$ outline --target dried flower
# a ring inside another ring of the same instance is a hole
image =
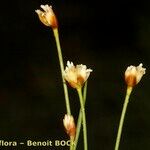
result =
[[[67,65],[65,70],[64,73],[64,77],[67,82],[74,88],[81,88],[85,82],[88,78],[90,74],[91,71],[92,73],[92,70],[91,69],[87,69],[86,65],[82,65],[82,64],[74,66],[73,62],[67,61]]]
[[[52,9],[52,6],[46,5],[42,5],[40,6],[44,11],[38,9],[34,11],[38,14],[40,20],[44,25],[49,26],[53,28],[58,28],[57,18],[56,17]]]
[[[142,64],[138,64],[140,65],[136,67],[134,66],[130,66],[126,69],[125,74],[125,80],[128,86],[131,87],[136,86],[134,85],[138,84],[142,77],[145,73],[145,71],[146,69],[141,67],[144,65],[141,63]]]
[[[74,139],[76,131],[76,128],[73,116],[72,115],[68,115],[66,114],[63,120],[63,123],[67,133],[70,137]]]

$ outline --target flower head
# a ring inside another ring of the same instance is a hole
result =
[[[43,10],[43,11],[38,9],[34,11],[37,13],[40,20],[44,25],[49,26],[53,28],[57,28],[58,26],[57,19],[52,9],[52,6],[46,5],[42,5],[40,6]]]
[[[74,138],[75,137],[76,129],[76,128],[73,116],[72,115],[68,115],[66,114],[63,120],[63,123],[67,133],[70,137]]]
[[[92,70],[91,69],[87,69],[86,65],[82,65],[82,64],[74,66],[74,64],[72,62],[68,61],[67,60],[67,65],[65,70],[64,73],[64,77],[67,82],[74,88],[81,88],[85,82],[88,78],[90,74],[91,71],[92,73]]]
[[[138,84],[142,77],[145,73],[145,71],[146,69],[141,66],[143,66],[142,62],[141,64],[138,65],[140,66],[134,67],[136,66],[131,66],[127,67],[126,71],[125,72],[125,80],[128,86],[131,87],[136,86],[134,85]]]

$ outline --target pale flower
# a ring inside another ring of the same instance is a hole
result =
[[[66,114],[63,120],[63,124],[65,128],[68,135],[73,138],[75,137],[76,129],[76,128],[73,116],[72,115],[68,115]]]
[[[38,9],[34,11],[37,13],[40,20],[44,25],[49,26],[53,28],[57,28],[58,26],[57,19],[52,9],[52,6],[46,5],[41,5],[40,7],[44,10],[40,10]]]
[[[92,73],[92,70],[91,69],[87,69],[86,65],[82,65],[82,64],[74,66],[73,62],[67,61],[67,65],[65,70],[64,73],[64,77],[67,82],[74,88],[81,88],[88,78],[90,74],[91,71]]]
[[[140,65],[136,67],[131,65],[132,66],[127,67],[126,71],[125,72],[125,80],[128,86],[131,87],[132,87],[139,83],[142,77],[145,73],[146,68],[141,67],[143,66],[142,62],[141,64],[138,64]]]

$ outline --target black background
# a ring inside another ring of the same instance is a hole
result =
[[[94,0],[89,2],[85,1],[66,0],[62,1],[30,0],[20,0],[8,1],[1,1],[0,37],[1,35],[0,56],[0,132],[1,139],[24,141],[27,139],[37,140],[57,140],[68,139],[63,127],[62,120],[66,112],[65,103],[63,92],[55,42],[51,28],[44,26],[39,20],[35,12],[41,4],[48,4],[52,5],[59,21],[59,28],[60,40],[63,52],[64,60],[64,64],[68,60],[72,61],[76,64],[85,64],[93,70],[89,79],[88,86],[88,96],[86,105],[86,109],[88,129],[88,136],[89,150],[109,150],[114,149],[115,140],[126,89],[124,81],[124,72],[129,65],[139,65],[141,62],[147,70],[140,83],[133,90],[128,108],[123,131],[120,148],[122,150],[149,150],[150,144],[150,127],[149,114],[150,114],[149,87],[150,43],[150,10],[149,12],[150,3],[145,1],[138,2],[136,1],[98,1]],[[77,95],[74,89],[69,88],[72,112],[76,120],[78,115],[79,107],[79,103]],[[81,136],[78,149],[82,149],[82,136]],[[28,147],[23,147],[20,149],[25,149]],[[60,147],[59,149],[68,149]],[[54,146],[53,149],[58,149]]]

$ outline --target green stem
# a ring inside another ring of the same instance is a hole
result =
[[[56,43],[58,55],[60,66],[62,78],[63,85],[65,98],[67,113],[67,114],[71,115],[70,105],[68,91],[67,87],[66,82],[64,79],[63,75],[64,71],[64,67],[62,53],[60,43],[59,37],[58,28],[54,28],[53,31]]]
[[[84,102],[82,94],[82,89],[80,88],[78,89],[77,89],[79,97],[81,107],[83,122],[82,120],[83,126],[83,131],[84,145],[84,150],[88,150],[87,137],[87,131],[86,118],[84,106]]]
[[[86,81],[84,86],[83,93],[84,105],[86,101],[87,91],[87,81]]]
[[[80,133],[82,120],[82,113],[81,109],[80,109],[78,118],[76,131],[76,135],[74,143],[74,150],[76,150],[77,145]],[[84,104],[85,106],[87,92],[87,80],[84,86],[83,94]]]
[[[123,125],[126,112],[129,100],[131,92],[132,92],[132,87],[127,87],[127,90],[125,100],[124,102],[122,111],[120,120],[119,125],[117,136],[116,140],[115,149],[116,150],[120,149],[119,148],[119,147],[121,136]]]
[[[74,137],[70,137],[70,150],[74,150]]]

